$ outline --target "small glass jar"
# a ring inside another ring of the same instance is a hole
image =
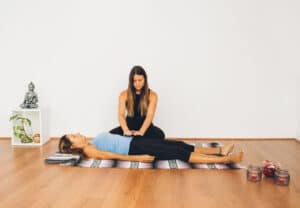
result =
[[[258,166],[250,165],[249,167],[248,165],[247,174],[247,180],[249,181],[256,182],[261,181],[262,177],[262,168]]]
[[[280,169],[275,172],[275,176],[274,180],[275,184],[280,185],[286,186],[289,185],[290,177],[288,170],[284,170]]]

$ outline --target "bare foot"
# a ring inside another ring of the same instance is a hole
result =
[[[234,144],[231,144],[223,146],[221,148],[221,155],[224,155],[225,156],[232,152],[233,148],[234,148]]]
[[[228,156],[229,158],[229,162],[234,163],[238,163],[242,161],[243,156],[244,152],[238,152],[240,153],[235,153]]]

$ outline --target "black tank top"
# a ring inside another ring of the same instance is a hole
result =
[[[139,109],[140,99],[141,95],[139,94],[135,94],[134,99],[134,117],[142,117],[141,115],[141,111]]]
[[[127,125],[130,130],[139,130],[143,124],[146,117],[147,116],[141,116],[141,110],[140,112],[139,107],[140,99],[141,95],[135,93],[134,96],[134,116],[132,117],[127,115],[126,119]],[[150,89],[149,90],[150,92]],[[151,124],[152,126],[152,123]]]

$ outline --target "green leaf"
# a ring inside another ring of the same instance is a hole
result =
[[[15,131],[18,131],[23,130],[23,127],[21,126],[15,126],[13,127]]]
[[[29,125],[30,127],[31,125],[31,120],[27,118],[23,117],[19,117],[15,119],[18,120],[22,123],[22,125],[25,123]]]
[[[9,120],[10,121],[14,120],[20,115],[16,114],[12,116],[11,116]]]
[[[27,118],[25,118],[25,121],[27,121],[28,125],[31,126],[31,120],[30,120]]]
[[[24,133],[17,133],[16,131],[15,136],[18,138],[22,139],[26,136],[25,135]]]
[[[24,137],[26,138],[22,138],[21,141],[23,143],[32,143],[33,141],[33,139],[29,137]]]

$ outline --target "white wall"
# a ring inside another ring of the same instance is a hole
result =
[[[22,102],[29,80],[35,82],[40,99],[40,105],[47,109],[47,121],[51,136],[59,136],[66,132],[79,131],[91,137],[101,131],[106,131],[118,125],[117,116],[117,101],[119,92],[127,87],[127,81],[130,68],[137,63],[144,66],[148,73],[151,88],[159,93],[159,102],[154,123],[164,129],[168,137],[295,137],[300,135],[300,120],[299,105],[296,101],[299,90],[296,86],[297,82],[296,73],[299,69],[300,1],[260,0],[232,1],[225,0],[208,1],[167,0],[163,1],[117,0],[103,1],[63,0],[44,1],[32,0],[0,1],[0,90],[1,96],[0,121],[0,136],[9,136],[11,131],[8,120],[11,110]]]
[[[300,70],[298,69],[296,77],[297,77],[297,92],[296,90],[297,94],[297,108],[296,106],[297,110],[298,119],[297,126],[297,133],[296,137],[299,141],[300,139],[300,95],[299,91],[300,87]]]

